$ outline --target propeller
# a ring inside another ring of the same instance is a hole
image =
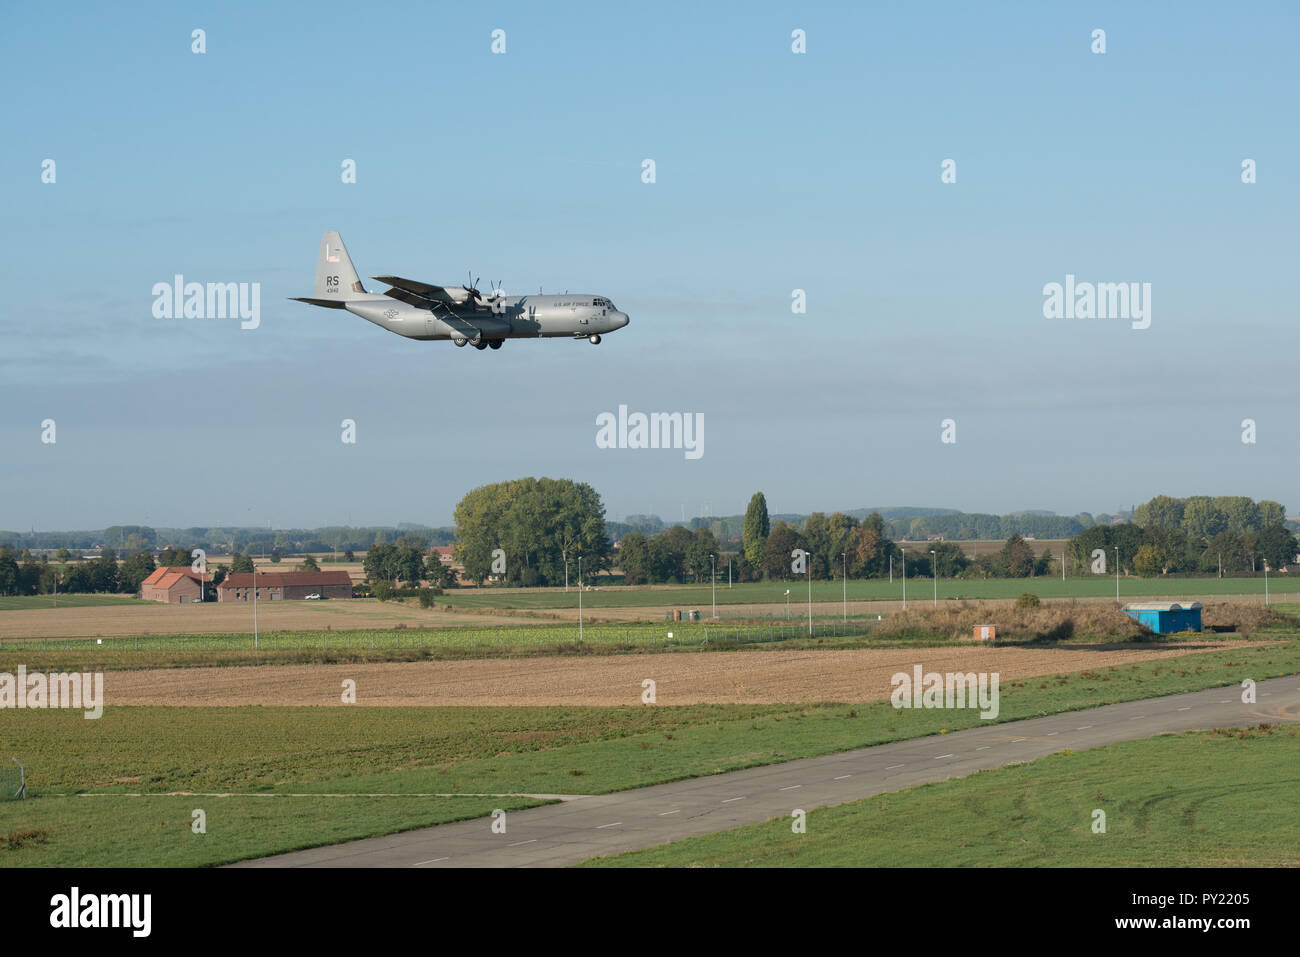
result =
[[[479,279],[475,279],[470,285],[463,286],[469,295],[469,298],[475,301],[481,301],[482,297],[477,287]],[[472,271],[467,270],[467,279],[472,275]]]

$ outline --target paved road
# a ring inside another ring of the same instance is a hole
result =
[[[794,808],[809,810],[1045,756],[1063,749],[1083,750],[1115,742],[1198,729],[1300,721],[1300,675],[1259,682],[1256,704],[1242,704],[1240,687],[1219,688],[989,726],[599,796],[583,797],[553,805],[508,813],[506,834],[494,834],[486,818],[296,852],[235,865],[270,867],[509,867],[570,865],[594,856],[613,854],[789,815]]]

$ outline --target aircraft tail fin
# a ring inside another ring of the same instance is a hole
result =
[[[355,298],[366,293],[338,232],[333,230],[324,232],[319,253],[314,292],[314,298],[341,301]]]

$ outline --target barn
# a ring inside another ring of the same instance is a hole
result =
[[[328,571],[270,572],[256,574],[257,601],[300,600],[310,595],[318,595],[323,598],[352,598],[352,585],[350,576],[345,570]],[[248,573],[230,574],[217,589],[218,601],[253,601],[254,575]]]
[[[187,603],[200,601],[202,596],[202,586],[200,576],[188,567],[170,567],[165,566],[155,569],[141,584],[141,599],[169,603]]]
[[[1124,606],[1124,612],[1157,634],[1168,634],[1189,631],[1200,632],[1202,628],[1201,613],[1202,607],[1199,602],[1182,603],[1165,602],[1161,603],[1131,603]]]

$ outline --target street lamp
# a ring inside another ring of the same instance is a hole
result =
[[[842,573],[843,595],[843,621],[847,623],[847,589],[846,566],[846,553],[842,553]]]
[[[785,592],[786,607],[787,613],[787,620],[790,616],[790,589],[786,589]]]
[[[716,554],[711,554],[711,569],[712,599],[713,605],[712,616],[715,620],[717,618],[716,609]]]
[[[1114,548],[1115,553],[1116,583],[1116,595],[1117,605],[1120,601],[1120,591],[1119,576],[1120,572],[1119,549],[1117,545]]]
[[[579,604],[579,645],[581,645],[583,638],[583,599],[582,560],[582,556],[578,555],[578,572]]]
[[[257,592],[256,575],[257,571],[255,561],[252,575],[253,593],[254,625],[254,650],[258,649],[258,631],[257,608]]]
[[[1265,591],[1266,609],[1269,605],[1269,591],[1268,574],[1269,568],[1267,560],[1265,558],[1264,563]]]
[[[907,607],[906,588],[906,579],[905,548],[900,548],[901,556],[901,573],[903,592],[902,610],[906,611]]]
[[[805,560],[806,573],[808,586],[808,610],[809,636],[811,637],[813,633],[811,590],[811,566],[810,557],[805,549],[804,561]]]
[[[932,577],[934,584],[934,599],[933,604],[937,609],[937,556],[935,550],[930,550],[930,554],[932,555]]]

